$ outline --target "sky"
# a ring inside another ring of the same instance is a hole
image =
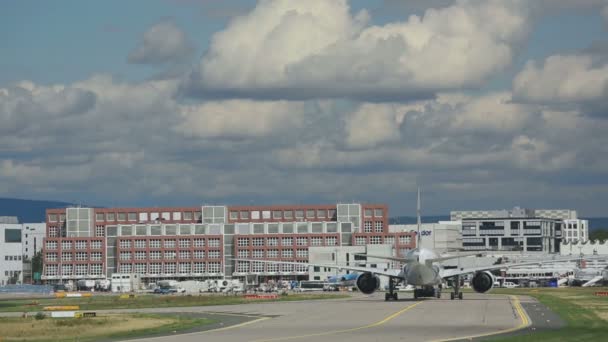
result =
[[[203,205],[388,203],[391,216],[415,215],[417,186],[423,190],[423,215],[446,215],[451,210],[507,209],[512,207],[577,209],[581,216],[608,216],[608,0],[372,0],[231,0],[59,1],[8,0],[0,3],[0,197],[57,200],[101,206],[194,206]]]

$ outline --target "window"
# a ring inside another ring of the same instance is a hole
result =
[[[188,250],[184,251],[180,251],[179,254],[179,258],[182,259],[190,259],[190,251],[186,251]]]
[[[296,252],[296,257],[299,258],[308,258],[308,249],[297,249]]]
[[[399,236],[399,244],[410,244],[411,242],[411,236],[407,235],[409,236]]]
[[[306,218],[314,218],[315,216],[315,210],[306,210]]]
[[[373,210],[371,209],[365,209],[364,212],[364,216],[367,217],[372,217]]]
[[[374,212],[374,216],[377,217],[383,217],[383,209],[375,209]]]
[[[149,251],[150,259],[154,260],[158,260],[161,259],[161,251]]]
[[[259,262],[255,262],[251,264],[252,268],[252,272],[258,272],[256,273],[263,272],[264,272],[264,264]]]
[[[267,258],[278,258],[278,256],[279,254],[277,249],[270,249],[272,250],[267,250]]]
[[[249,258],[249,251],[247,250],[238,250],[238,253],[237,254],[239,258]]]
[[[212,250],[208,251],[208,258],[212,259],[216,259],[220,258],[220,252],[216,250]]]
[[[296,209],[295,214],[296,219],[300,219],[304,218],[304,211],[302,210],[297,210]]]
[[[144,263],[138,263],[136,264],[135,265],[135,273],[140,274],[146,274],[147,265]]]
[[[141,249],[146,248],[146,240],[135,240],[134,245],[136,249]]]
[[[238,262],[237,265],[237,272],[244,273],[249,272],[249,262]]]
[[[70,241],[62,241],[61,246],[62,249],[64,250],[68,249],[72,249],[72,242]]]
[[[293,211],[289,210],[290,211],[284,211],[284,213],[283,214],[285,219],[292,219],[293,217]]]
[[[55,276],[57,275],[58,265],[45,265],[45,272],[47,276]]]
[[[133,212],[129,212],[131,213],[128,213],[128,221],[137,221],[137,214]]]
[[[57,222],[57,214],[49,214],[49,222]]]
[[[146,258],[146,252],[144,251],[136,251],[135,254],[135,260],[145,260]]]
[[[208,272],[211,273],[220,273],[221,269],[221,265],[220,262],[209,262],[208,265]]]
[[[308,244],[308,238],[306,237],[299,237],[296,239],[298,247],[299,246],[307,246]]]
[[[262,250],[253,250],[252,253],[252,257],[255,258],[264,258],[264,251]]]
[[[205,240],[201,238],[197,238],[195,239],[194,240],[194,247],[204,247],[205,245]]]
[[[126,213],[118,213],[117,216],[118,221],[126,221]]]
[[[78,276],[83,276],[87,274],[88,265],[84,264],[80,264],[75,266],[75,275]]]
[[[189,263],[188,263],[183,262],[179,263],[179,269],[180,273],[190,273],[191,271],[191,264]]]
[[[249,211],[241,211],[240,214],[240,219],[249,219]]]
[[[317,218],[325,218],[326,216],[326,210],[317,210]]]
[[[174,263],[165,263],[164,268],[164,273],[167,274],[174,274],[176,271],[176,264]]]
[[[337,238],[335,237],[326,237],[325,240],[326,245],[329,246],[333,246],[337,245]]]
[[[321,237],[312,237],[311,240],[311,245],[314,246],[321,246],[323,243],[323,238]]]
[[[209,247],[219,247],[220,245],[220,239],[218,238],[210,238],[208,242]]]
[[[46,241],[46,249],[49,250],[56,250],[58,245],[57,241]]]
[[[56,226],[50,226],[49,229],[49,237],[58,237],[58,230]]]
[[[205,272],[205,263],[203,262],[194,262],[193,265],[193,273],[200,274]]]
[[[285,258],[292,258],[293,256],[293,250],[289,249],[283,249],[282,252],[282,257]]]
[[[47,252],[46,255],[46,260],[50,262],[54,262],[57,261],[57,253],[55,252]]]
[[[182,248],[189,248],[190,246],[190,240],[188,239],[180,239],[179,242],[179,247]]]
[[[370,239],[370,244],[374,245],[381,244],[382,244],[382,237],[380,236],[372,236]]]
[[[96,226],[96,237],[104,237],[105,235],[105,227],[103,226]]]
[[[252,241],[252,245],[255,246],[264,246],[264,238],[253,238]]]
[[[293,244],[293,238],[291,237],[283,237],[281,240],[282,247],[283,246],[292,246]]]
[[[366,243],[366,238],[361,236],[357,236],[355,239],[355,245],[365,245]]]
[[[191,221],[193,220],[193,216],[192,212],[183,212],[183,219],[186,221]]]
[[[164,240],[164,248],[174,248],[176,247],[174,239],[166,239],[168,240]]]
[[[238,218],[238,212],[236,211],[230,211],[230,219],[233,220],[237,220]]]
[[[131,240],[120,240],[120,241],[119,245],[121,249],[130,249],[131,247]]]
[[[149,242],[150,244],[150,248],[160,248],[161,244],[161,240],[155,239],[154,240],[150,240]]]
[[[165,228],[165,235],[177,235],[177,226],[173,225],[166,225]]]
[[[71,276],[73,273],[73,266],[70,264],[66,265],[62,265],[61,268],[61,272],[62,276]]]
[[[383,232],[383,222],[381,221],[375,221],[375,232]]]
[[[104,214],[102,213],[96,213],[95,218],[96,216],[96,221],[104,221]]]
[[[113,213],[106,213],[106,221],[115,221],[115,214]]]
[[[237,241],[237,246],[240,247],[245,247],[249,245],[249,239],[247,238],[238,238]]]
[[[100,252],[91,252],[90,255],[91,260],[95,261],[99,261],[102,260],[102,253]]]
[[[90,267],[90,274],[93,275],[102,275],[103,267],[102,269],[102,264],[91,264]]]
[[[278,238],[276,237],[269,237],[271,238],[267,238],[267,245],[270,246],[278,246]]]
[[[64,261],[72,261],[72,253],[70,252],[62,252],[62,255],[61,260]]]
[[[176,251],[164,251],[164,259],[173,260],[171,259],[176,259]]]
[[[162,271],[162,265],[159,263],[150,263],[149,266],[149,270],[150,274],[160,274]]]
[[[365,221],[364,224],[364,232],[367,233],[371,233],[372,231],[372,222],[370,221]]]
[[[273,210],[272,215],[273,219],[281,219],[283,216],[283,212],[278,210],[274,211]]]
[[[120,273],[131,273],[132,271],[132,265],[130,264],[120,264],[119,269]]]
[[[386,236],[384,239],[384,243],[387,244],[391,244],[391,245],[395,243],[395,239],[394,236]]]
[[[120,252],[120,260],[131,260],[131,252]]]
[[[75,242],[75,249],[79,250],[86,249],[86,246],[87,244],[85,240],[79,240]]]
[[[335,209],[332,209],[328,210],[328,217],[329,219],[333,219],[336,218],[336,211]]]
[[[193,253],[194,259],[204,259],[205,257],[205,252],[200,250],[195,250]]]

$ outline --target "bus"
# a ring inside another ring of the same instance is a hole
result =
[[[323,291],[327,283],[323,281],[299,281],[298,291],[302,292],[309,291]]]

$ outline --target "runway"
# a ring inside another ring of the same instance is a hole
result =
[[[382,293],[372,296],[364,296],[358,295],[350,299],[338,300],[268,303],[188,308],[158,309],[153,312],[178,312],[219,313],[242,316],[243,320],[236,325],[205,331],[179,335],[145,338],[135,341],[178,341],[182,342],[217,341],[226,342],[255,341],[317,341],[321,340],[378,341],[394,340],[421,341],[444,341],[454,339],[467,339],[497,333],[508,333],[528,326],[530,321],[518,298],[504,295],[490,295],[466,294],[464,300],[449,300],[446,295],[441,299],[409,300],[401,300],[397,302],[384,302]]]

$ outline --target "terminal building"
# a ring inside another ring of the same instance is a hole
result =
[[[232,258],[264,259],[305,263],[310,260],[309,247],[324,247],[337,248],[345,246],[390,245],[392,251],[404,251],[415,247],[415,233],[410,231],[390,231],[388,224],[388,206],[379,204],[354,204],[273,206],[215,206],[160,208],[80,208],[48,209],[46,213],[46,237],[44,243],[44,269],[42,279],[49,284],[71,280],[110,278],[113,273],[136,273],[145,283],[165,279],[245,278],[252,275],[263,279],[309,279],[309,267],[245,262],[235,262]]]
[[[35,253],[42,250],[44,236],[46,231],[46,227],[45,223],[28,223],[20,224],[17,217],[9,216],[0,216],[0,286],[8,284],[19,284],[32,281],[33,274],[31,272],[31,260]]]
[[[588,236],[588,221],[578,219],[576,211],[567,209],[561,210],[539,209],[535,210],[516,207],[511,210],[477,211],[451,211],[451,220],[462,222],[463,247],[467,250],[518,251],[527,252],[559,253],[561,240],[568,241],[586,240]]]

